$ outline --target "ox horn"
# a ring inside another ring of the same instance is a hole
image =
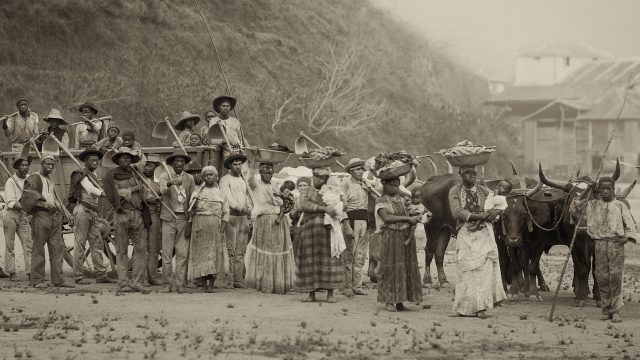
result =
[[[637,182],[637,180],[634,180],[632,184],[631,184],[625,189],[621,191],[619,197],[624,198],[626,198],[631,192],[634,188]]]
[[[571,183],[567,182],[558,181],[549,179],[545,176],[540,162],[539,165],[539,174],[540,182],[550,187],[560,189],[564,191],[568,192],[572,186]]]
[[[533,196],[541,190],[542,186],[542,182],[538,182],[534,188],[532,189],[531,189],[525,193],[525,197],[529,197]]]
[[[579,163],[577,164],[576,175],[576,179],[579,179],[581,171],[581,164]]]
[[[405,183],[402,185],[406,188],[413,184],[414,182],[417,178],[417,173],[416,168],[417,167],[413,166],[410,172],[405,177]]]
[[[617,157],[616,159],[616,167],[612,176],[612,178],[615,182],[616,181],[619,179],[621,172],[619,159]]]
[[[437,166],[433,160],[432,159],[428,159],[428,163],[431,165],[434,175],[438,175],[438,170]]]
[[[514,163],[511,161],[508,162],[510,163],[512,170],[512,172],[514,176],[518,176],[518,172],[516,167]]]
[[[447,174],[453,174],[453,169],[451,165],[448,160],[446,161],[447,167]]]

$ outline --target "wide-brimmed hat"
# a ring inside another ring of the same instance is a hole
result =
[[[19,166],[22,161],[26,161],[30,164],[32,160],[32,157],[28,156],[26,158],[22,157],[18,157],[15,159],[14,160],[12,164],[12,168],[17,170]]]
[[[228,101],[230,105],[232,110],[234,109],[236,104],[236,100],[234,97],[228,96],[220,96],[216,98],[215,98],[212,103],[214,111],[218,113],[220,113],[219,107],[223,102]]]
[[[223,163],[224,168],[229,169],[230,169],[231,164],[236,160],[241,160],[243,163],[247,161],[247,157],[243,154],[239,153],[236,153],[231,155],[226,158],[225,159]]]
[[[61,125],[68,125],[68,124],[63,118],[59,110],[55,109],[51,109],[49,115],[43,119],[43,121],[48,122],[51,120],[56,119],[54,120],[59,120]]]
[[[178,151],[173,154],[169,156],[165,159],[166,164],[171,165],[174,161],[174,160],[178,158],[182,158],[185,159],[185,163],[187,164],[191,162],[191,158],[189,155],[182,151]]]
[[[117,152],[115,152],[112,156],[112,160],[114,163],[118,164],[119,158],[124,155],[128,155],[132,157],[132,163],[136,163],[140,161],[140,157],[138,152],[134,150],[127,147],[120,147]]]
[[[78,107],[79,112],[82,112],[83,108],[89,108],[95,114],[99,113],[98,112],[98,110],[92,102],[86,102],[81,105]]]
[[[364,168],[365,161],[359,158],[353,158],[351,159],[350,159],[344,169],[347,173],[350,172],[351,169],[361,168],[365,169]]]
[[[91,147],[89,147],[82,151],[78,156],[79,160],[83,162],[84,162],[86,158],[90,155],[96,155],[100,160],[103,156],[103,153],[98,150],[98,149]]]
[[[193,161],[191,162],[190,162],[185,171],[188,173],[192,173],[197,172],[199,173],[202,169],[202,168],[201,164],[197,161]]]
[[[174,127],[177,130],[184,130],[185,128],[185,122],[188,120],[194,120],[194,127],[200,120],[200,116],[196,114],[192,114],[187,111],[183,111],[181,119],[178,122]]]

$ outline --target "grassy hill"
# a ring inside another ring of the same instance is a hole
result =
[[[427,41],[364,0],[199,0],[214,36],[233,94],[238,98],[237,115],[245,125],[250,143],[263,145],[277,141],[292,146],[299,130],[310,131],[305,104],[316,101],[323,76],[323,64],[330,60],[330,52],[354,55],[349,69],[360,75],[358,87],[365,90],[355,106],[375,109],[375,115],[357,129],[349,129],[349,116],[342,116],[340,129],[321,132],[316,137],[318,142],[341,146],[352,156],[371,156],[380,151],[405,149],[416,154],[427,154],[466,138],[481,143],[487,142],[509,152],[508,135],[498,119],[479,110],[478,104],[486,95],[487,87],[484,81],[452,62]],[[0,82],[1,113],[14,112],[14,99],[22,94],[31,97],[31,108],[43,117],[53,106],[73,121],[77,114],[76,104],[88,100],[97,101],[105,114],[111,114],[123,127],[134,129],[145,144],[161,144],[150,136],[152,123],[168,115],[174,119],[184,110],[202,114],[210,108],[213,97],[227,92],[204,26],[193,0],[126,0],[88,1],[44,0],[26,3],[20,0],[4,0],[0,12]],[[276,112],[285,99],[293,97],[286,121],[272,127]],[[318,119],[341,113],[341,105],[337,103],[318,112]],[[501,164],[490,168],[502,171],[508,168]]]

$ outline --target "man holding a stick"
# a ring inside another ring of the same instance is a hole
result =
[[[24,97],[19,97],[16,102],[18,113],[3,120],[1,125],[3,130],[4,135],[10,139],[12,146],[12,151],[19,152],[23,144],[32,138],[38,135],[38,115],[29,109],[29,100]]]
[[[187,274],[187,258],[189,250],[189,241],[185,233],[190,198],[195,188],[195,183],[193,177],[184,171],[186,166],[192,158],[183,152],[179,151],[166,158],[166,164],[172,167],[168,171],[160,175],[160,194],[177,217],[173,217],[167,208],[162,208],[160,216],[162,223],[162,248],[163,270],[163,281],[169,284],[169,292],[175,291],[180,293]],[[172,258],[175,250],[176,263],[175,275],[172,271]]]
[[[89,280],[84,278],[83,266],[85,259],[84,248],[88,240],[93,266],[96,273],[96,283],[113,283],[106,273],[107,269],[102,256],[105,245],[100,233],[98,211],[99,198],[106,195],[103,190],[95,186],[91,179],[97,182],[97,176],[95,172],[103,155],[100,151],[94,148],[88,148],[77,156],[84,164],[84,169],[74,171],[71,175],[69,199],[76,204],[73,210],[74,222],[74,236],[75,242],[73,254],[73,265],[76,284],[90,284]]]
[[[223,151],[223,157],[226,158],[235,152],[239,152],[240,148],[243,144],[244,137],[241,124],[238,119],[234,117],[230,117],[230,113],[234,108],[236,104],[236,99],[230,96],[219,96],[213,100],[213,110],[220,115],[209,120],[209,127],[218,124],[223,128],[229,143],[226,143],[226,139],[215,139],[211,141],[211,145],[222,145]]]
[[[84,148],[89,147],[96,143],[98,140],[99,135],[102,128],[102,121],[98,119],[94,119],[98,111],[92,102],[86,102],[80,106],[79,109],[83,123],[77,125],[75,135],[75,148]]]
[[[18,202],[22,195],[25,181],[27,177],[31,158],[17,158],[13,164],[13,168],[17,171],[6,181],[5,188],[5,194],[6,208],[4,214],[3,226],[6,245],[5,260],[5,269],[9,275],[10,281],[15,281],[16,273],[14,247],[16,234],[17,234],[22,246],[24,258],[25,272],[29,278],[31,271],[31,256],[33,243],[29,218],[19,202]]]
[[[147,251],[148,249],[148,260],[147,275],[148,283],[152,286],[159,286],[163,283],[156,278],[158,263],[158,259],[162,245],[162,233],[161,229],[162,221],[160,217],[161,211],[161,198],[157,197],[160,193],[160,189],[159,182],[155,182],[154,175],[155,169],[161,164],[161,160],[159,154],[148,154],[143,166],[142,174],[146,179],[148,184],[151,189],[145,187],[143,193],[143,197],[148,209],[149,217]]]
[[[142,186],[134,175],[131,165],[138,162],[140,158],[137,151],[122,146],[112,157],[113,162],[117,163],[119,167],[109,170],[104,177],[104,190],[114,209],[114,219],[116,232],[115,236],[117,251],[117,262],[118,282],[120,290],[142,291],[140,285],[147,266],[147,231],[144,226],[142,214]],[[128,279],[127,273],[129,260],[127,252],[130,238],[132,242],[135,255],[133,259],[132,279]]]

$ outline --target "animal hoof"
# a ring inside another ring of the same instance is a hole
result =
[[[575,303],[575,307],[585,307],[585,300],[576,300]]]
[[[428,283],[424,282],[422,284],[422,288],[431,289],[433,288],[433,284],[432,283]]]
[[[508,294],[507,297],[508,300],[511,301],[516,301],[518,298],[518,294]]]
[[[550,287],[549,289],[548,285],[544,284],[539,287],[539,291],[544,292],[550,292]]]
[[[440,288],[449,289],[453,289],[453,287],[449,282],[445,281],[440,283]]]

